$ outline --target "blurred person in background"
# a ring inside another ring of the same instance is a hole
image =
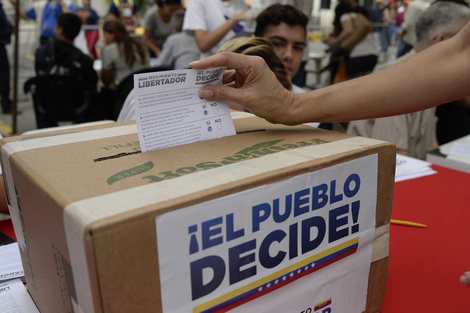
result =
[[[39,41],[40,45],[45,44],[49,40],[55,38],[54,28],[57,22],[57,18],[59,14],[64,13],[72,13],[77,14],[76,9],[73,3],[65,3],[61,0],[49,0],[43,1],[34,2],[30,8],[26,10],[20,10],[20,17],[37,22],[40,29],[40,36]],[[9,1],[14,5],[15,1],[11,0]]]
[[[10,65],[7,52],[6,47],[11,41],[11,36],[13,32],[13,28],[11,23],[8,20],[3,9],[3,4],[0,0],[0,94],[2,111],[5,115],[11,113],[12,107],[12,102],[10,98]]]
[[[416,37],[415,26],[420,15],[424,10],[428,8],[430,4],[424,0],[414,0],[410,1],[406,8],[403,18],[402,29],[399,40],[397,50],[396,59],[407,53],[412,49],[417,40]]]
[[[304,53],[307,45],[306,40],[306,28],[308,21],[308,17],[297,9],[290,5],[275,4],[269,7],[259,14],[256,20],[255,36],[262,37],[269,40],[273,46],[277,56],[282,62],[287,72],[288,76],[292,79],[296,74],[301,66]],[[298,86],[292,85],[292,91],[296,93],[302,93],[306,91]]]
[[[96,45],[100,38],[99,34],[98,25],[102,25],[101,19],[97,12],[92,8],[90,4],[91,0],[82,0],[83,7],[77,8],[77,14],[80,18],[82,22],[82,25],[95,26],[97,29],[85,29],[85,36],[89,53],[94,60],[98,59],[98,54],[96,50]]]
[[[139,41],[131,37],[125,26],[121,21],[114,19],[107,21],[103,27],[103,34],[105,41],[105,46],[102,51],[101,56],[102,63],[101,78],[102,81],[105,86],[110,86],[117,85],[123,78],[136,71],[144,68],[148,66],[148,58],[143,44]]]
[[[182,31],[182,27],[184,19],[185,13],[184,11],[177,11],[173,16],[171,22],[173,29],[173,33],[166,39],[159,57],[155,60],[151,60],[151,66],[156,67],[172,69],[180,69],[189,68],[189,63],[198,59],[199,59],[200,52],[195,41],[194,37],[186,32]]]
[[[402,115],[377,119],[362,120],[350,122],[347,130],[348,134],[393,142],[397,145],[397,153],[424,160],[428,151],[433,149],[437,146],[436,137],[436,120],[435,111],[449,104],[445,104],[437,107]],[[384,69],[413,56],[437,43],[441,42],[450,38],[462,29],[470,19],[470,9],[459,4],[447,2],[440,2],[432,5],[422,13],[416,24],[417,41],[412,50],[395,61],[379,66],[378,70]],[[469,107],[467,104],[467,114],[458,110],[461,116],[451,116],[447,121],[450,130],[463,119],[467,125],[464,124],[464,129],[470,130]],[[470,102],[464,98],[462,101]]]
[[[124,23],[125,27],[128,32],[133,32],[140,24],[140,9],[137,0],[111,0],[111,1],[108,13],[108,20],[117,19]]]
[[[149,49],[150,57],[154,58],[159,57],[164,43],[168,36],[173,33],[173,27],[171,20],[174,13],[179,10],[183,9],[183,7],[180,0],[157,0],[157,5],[149,9],[145,15],[144,20],[144,26],[145,30],[144,37],[145,43]]]
[[[376,46],[371,33],[369,32],[362,40],[355,44],[350,53],[344,55],[348,79],[357,77],[371,72],[377,63],[378,58]],[[326,42],[329,46],[333,47],[339,44],[353,34],[356,30],[357,19],[362,17],[355,13],[350,5],[344,2],[340,2],[335,9],[335,16],[333,24],[334,28],[334,31],[331,37]]]
[[[244,20],[252,20],[256,17],[249,12],[249,6],[242,0],[211,0],[210,2],[206,0],[190,0],[187,9],[183,26],[183,31],[188,31],[192,33],[201,52],[201,57],[207,56],[215,54],[220,47],[226,42],[238,35],[244,32]]]

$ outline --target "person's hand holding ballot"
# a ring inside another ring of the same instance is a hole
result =
[[[224,85],[204,87],[200,95],[207,100],[232,101],[244,107],[249,111],[271,122],[291,125],[312,122],[338,122],[369,118],[375,118],[408,113],[421,110],[470,96],[470,26],[468,23],[459,33],[452,38],[437,44],[402,62],[379,72],[303,94],[293,94],[281,86],[262,58],[226,52],[222,52],[189,64],[193,69],[204,69],[212,67],[228,66],[223,81]],[[460,279],[461,283],[470,287],[470,272],[466,272]]]

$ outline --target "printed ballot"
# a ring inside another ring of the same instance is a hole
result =
[[[24,275],[20,254],[17,242],[11,244],[0,246],[0,282],[2,282],[13,279],[23,277]]]
[[[39,312],[27,291],[20,279],[16,279],[11,281],[5,282],[0,284],[0,312],[5,313],[39,313]]]
[[[136,118],[139,138],[141,146],[143,152],[210,139],[233,135],[235,131],[228,107],[226,103],[214,101],[206,101],[199,96],[200,91],[204,86],[212,84],[221,84],[225,66],[207,70],[180,70],[149,73],[134,75],[134,88],[136,100]]]

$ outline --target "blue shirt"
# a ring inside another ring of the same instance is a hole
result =
[[[111,1],[111,6],[110,4],[109,12],[110,14],[114,14],[117,18],[120,18],[120,12],[119,8],[115,5],[114,1]],[[135,0],[133,6],[133,14],[136,14],[138,11],[139,13],[139,7],[136,0]],[[129,2],[126,0],[122,2],[125,3]]]
[[[62,8],[55,0],[46,3],[42,13],[42,19],[40,27],[40,35],[44,37],[55,37],[54,28],[57,22],[57,16],[62,13],[63,13]],[[37,19],[35,11],[33,7],[25,11],[26,16],[32,20],[36,21]],[[75,5],[71,4],[69,8],[72,13],[76,13]]]

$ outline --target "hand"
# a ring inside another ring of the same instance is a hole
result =
[[[227,52],[221,52],[217,54],[191,63],[190,66],[195,69],[204,69],[212,67],[227,66],[227,70],[224,74],[223,83],[225,84],[221,86],[206,86],[201,92],[201,96],[208,100],[212,100],[233,102],[244,107],[245,109],[254,114],[264,118],[274,123],[281,123],[283,118],[287,117],[287,110],[290,102],[295,95],[287,90],[279,83],[274,74],[269,68],[261,57],[253,56],[247,56],[235,53]]]
[[[257,17],[254,15],[249,11],[244,11],[246,12],[242,12],[235,15],[230,19],[232,19],[237,22],[244,21],[242,20],[249,19],[253,19]]]

